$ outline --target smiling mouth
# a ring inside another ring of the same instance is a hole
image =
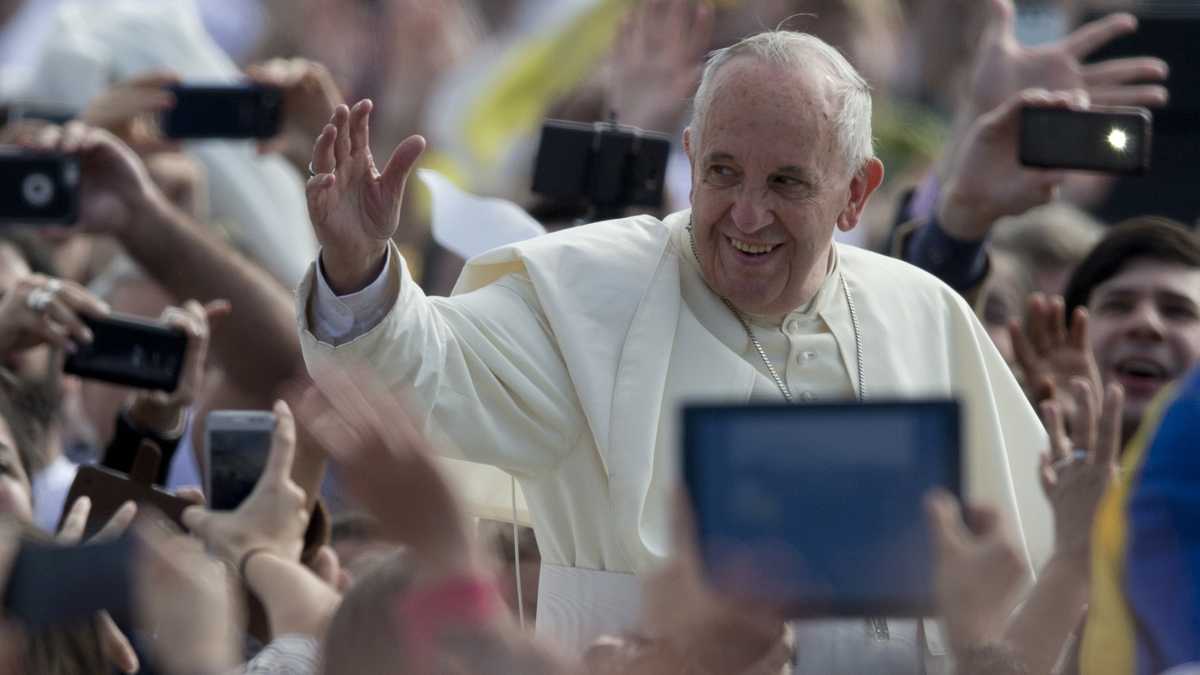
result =
[[[763,256],[768,254],[778,247],[780,244],[756,244],[725,236],[727,240],[734,249],[744,254],[752,256]]]
[[[1132,386],[1139,389],[1149,387],[1157,388],[1172,378],[1167,368],[1153,360],[1137,357],[1132,357],[1118,361],[1112,369],[1128,390]]]

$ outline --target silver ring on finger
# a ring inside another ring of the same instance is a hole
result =
[[[310,161],[307,166],[307,172],[309,179],[314,178],[318,175],[313,166],[312,162]]]
[[[1086,461],[1089,453],[1085,450],[1076,448],[1070,455],[1055,462],[1052,467],[1056,472],[1068,466]]]
[[[40,314],[44,313],[55,294],[44,288],[38,288],[31,291],[27,296],[25,301],[28,308],[34,312]]]
[[[50,278],[45,285],[45,289],[51,296],[55,296],[61,291],[63,284],[61,280],[56,278]]]

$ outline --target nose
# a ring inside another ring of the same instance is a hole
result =
[[[734,225],[739,231],[750,234],[760,231],[770,225],[773,217],[765,196],[761,192],[749,187],[743,186],[739,191],[731,210],[731,217]]]
[[[1138,303],[1134,310],[1129,317],[1127,323],[1127,332],[1131,337],[1151,341],[1161,341],[1165,335],[1165,323],[1162,315],[1154,302],[1147,300]]]

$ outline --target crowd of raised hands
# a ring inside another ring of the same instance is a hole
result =
[[[0,237],[0,356],[7,371],[42,378],[94,338],[85,320],[113,313],[85,268],[128,258],[148,282],[120,309],[143,308],[188,338],[180,383],[173,392],[105,391],[108,418],[119,417],[146,436],[201,447],[203,414],[216,408],[273,408],[276,420],[268,462],[252,494],[233,512],[210,511],[197,488],[177,492],[192,504],[178,522],[130,501],[84,542],[91,505],[86,498],[67,505],[53,542],[68,548],[132,538],[130,615],[99,614],[75,625],[32,628],[11,617],[0,622],[0,672],[100,672],[87,667],[186,675],[237,672],[408,673],[779,673],[792,658],[791,631],[776,609],[716,592],[705,579],[685,498],[676,498],[671,557],[660,572],[645,578],[643,621],[636,632],[600,639],[580,657],[559,653],[520,625],[500,598],[498,571],[401,396],[386,390],[368,369],[328,374],[320,391],[309,384],[297,339],[292,292],[207,226],[207,178],[185,148],[163,136],[155,119],[174,102],[166,87],[180,80],[171,72],[151,72],[113,85],[66,125],[22,121],[0,129],[5,144],[79,155],[82,171],[79,226],[38,230],[64,270],[57,275]],[[936,492],[925,503],[935,537],[937,601],[960,672],[1051,673],[1085,617],[1090,577],[1092,524],[1101,499],[1118,475],[1124,400],[1119,385],[1105,385],[1089,342],[1087,309],[1066,310],[1062,297],[1037,293],[1008,328],[1015,367],[1050,436],[1041,462],[1018,480],[1038,480],[1054,514],[1055,551],[1033,582],[1012,526],[991,510]],[[936,197],[925,209],[949,234],[963,240],[985,240],[1000,219],[1050,201],[1078,177],[1020,167],[1016,160],[1018,111],[1027,104],[1083,110],[1094,104],[1164,104],[1166,64],[1149,57],[1083,64],[1085,57],[1136,26],[1128,15],[1115,15],[1082,27],[1057,42],[1031,49],[1016,43],[1012,1],[990,0],[969,90],[956,116],[945,153],[930,174]],[[312,60],[279,57],[245,68],[247,78],[283,90],[285,115],[280,134],[259,144],[260,153],[282,155],[306,181],[307,203],[333,291],[359,291],[377,276],[390,239],[403,239],[401,208],[409,176],[427,146],[422,136],[409,136],[378,166],[369,133],[374,101],[347,102],[329,69]],[[654,0],[639,3],[620,26],[606,73],[605,104],[625,123],[672,132],[681,127],[720,13],[704,2]],[[2,490],[9,517],[0,521],[0,589],[26,542],[47,540],[33,529],[29,478],[64,453],[70,409],[39,425],[26,420],[19,385],[0,387],[0,461],[23,487]],[[312,535],[315,507],[327,466],[353,503],[365,513],[384,553],[374,565],[348,569],[330,543]],[[87,265],[69,269],[71,246],[84,248]]]

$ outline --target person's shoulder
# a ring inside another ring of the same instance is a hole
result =
[[[840,263],[844,265],[849,279],[885,306],[902,307],[924,306],[933,309],[949,309],[960,314],[975,315],[962,295],[931,273],[907,262],[891,256],[840,243],[838,247]]]
[[[586,258],[600,258],[625,257],[654,250],[656,244],[660,246],[669,238],[669,228],[664,221],[649,215],[638,215],[625,218],[603,221],[572,227],[514,244],[513,248],[523,253],[570,252]]]

